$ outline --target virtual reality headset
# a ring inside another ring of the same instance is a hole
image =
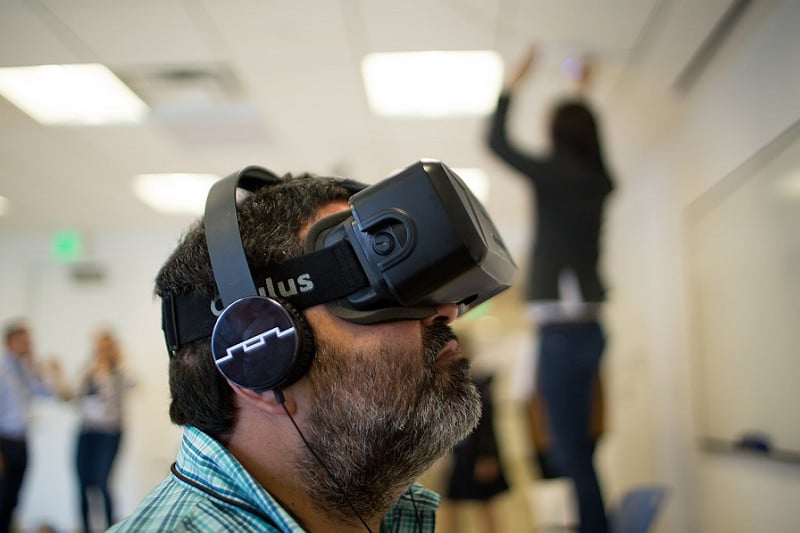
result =
[[[456,303],[461,315],[510,287],[518,269],[486,210],[459,177],[442,162],[425,160],[414,164],[370,187],[347,179],[336,181],[353,193],[348,200],[350,209],[318,220],[307,233],[304,255],[282,263],[252,269],[246,261],[239,234],[236,213],[236,188],[254,190],[283,180],[261,167],[248,167],[216,183],[208,194],[204,225],[219,298],[195,294],[166,294],[162,299],[163,325],[169,351],[174,351],[183,344],[211,335],[217,315],[238,299],[258,295],[289,303],[300,310],[324,302],[333,314],[351,322],[366,324],[431,316],[437,304]]]

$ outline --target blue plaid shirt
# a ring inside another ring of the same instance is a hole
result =
[[[17,357],[6,352],[0,360],[0,437],[25,440],[27,431],[28,411],[33,396],[51,396],[52,392],[48,386],[34,375]]]
[[[304,530],[291,516],[243,467],[228,450],[217,441],[195,428],[187,426],[184,431],[182,442],[175,467],[179,475],[172,474],[150,491],[131,516],[108,530],[114,532],[166,531],[231,532],[303,532]],[[384,517],[381,532],[410,533],[420,531],[434,532],[439,496],[415,483],[398,501]],[[211,495],[194,485],[199,485],[212,491],[217,495]],[[415,515],[415,510],[419,515],[419,523]]]

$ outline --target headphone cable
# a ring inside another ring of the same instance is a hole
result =
[[[285,405],[285,399],[280,389],[274,389],[273,391],[276,399],[283,408],[307,449],[308,449],[329,477],[336,485],[339,489],[342,495],[351,509],[361,522],[369,533],[372,533],[372,530],[357,510],[347,495],[342,486],[316,452],[312,449],[293,417],[290,413]]]
[[[409,487],[408,491],[412,504],[414,510],[414,514],[418,528],[419,532],[423,533],[423,529],[422,520],[418,511],[412,489],[413,488]]]
[[[261,519],[269,525],[278,529],[280,528],[273,519],[261,511],[255,508],[221,494],[210,487],[206,486],[182,473],[178,468],[176,462],[173,462],[170,469],[174,476],[185,483],[227,504],[238,508]]]

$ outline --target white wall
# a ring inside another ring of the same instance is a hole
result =
[[[800,501],[800,467],[744,456],[720,456],[698,451],[697,394],[705,385],[693,371],[694,359],[689,340],[692,295],[688,292],[685,240],[687,206],[800,118],[800,32],[800,3],[792,1],[753,2],[739,25],[693,87],[683,93],[654,91],[645,77],[627,79],[612,107],[605,110],[617,142],[631,139],[640,150],[622,159],[625,181],[609,226],[609,258],[615,291],[612,297],[612,331],[622,344],[609,360],[610,379],[615,382],[611,395],[612,420],[618,421],[601,456],[610,488],[616,493],[637,478],[665,483],[672,489],[660,523],[661,531],[742,532],[768,531],[780,532],[797,531],[800,509],[794,502]],[[637,131],[652,115],[670,116],[647,131]],[[647,377],[635,383],[631,375],[645,368]],[[680,39],[680,35],[666,35],[663,39]]]

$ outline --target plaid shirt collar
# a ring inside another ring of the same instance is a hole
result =
[[[284,532],[300,532],[305,531],[278,502],[251,476],[229,451],[217,441],[194,427],[186,426],[176,465],[182,475],[235,502],[246,508],[250,508],[267,517]],[[439,495],[415,483],[402,496],[384,517],[381,528],[382,532],[402,533],[422,531],[433,532],[435,528],[435,520],[439,502]]]

